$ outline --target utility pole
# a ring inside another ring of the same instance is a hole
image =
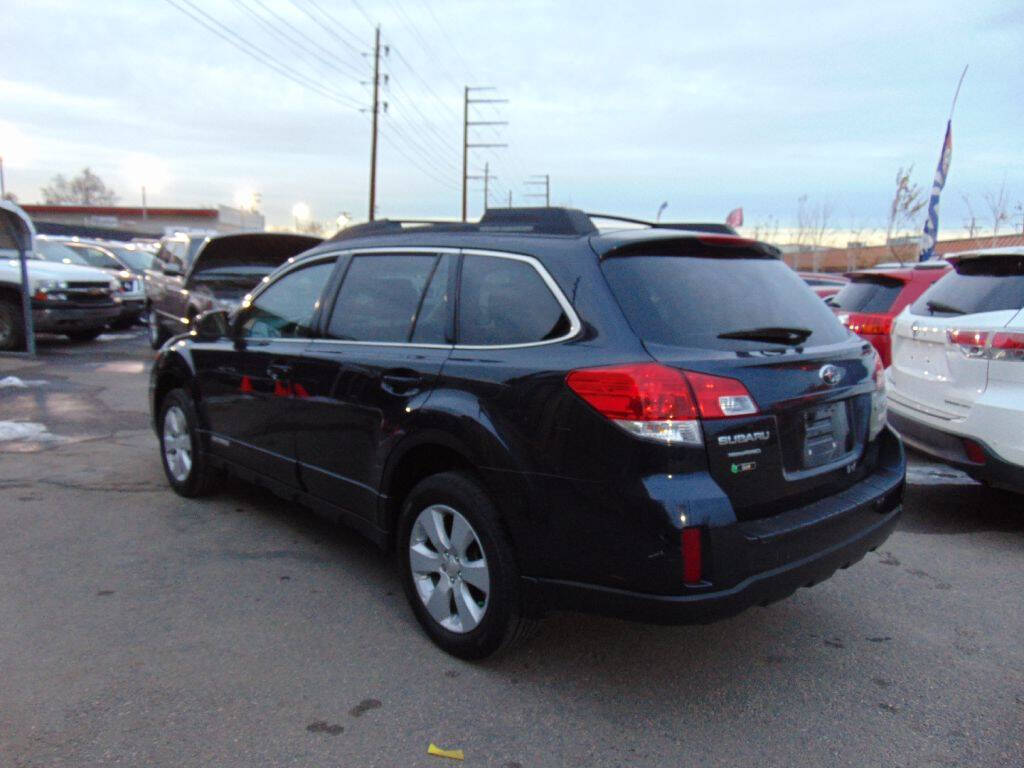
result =
[[[489,162],[485,162],[483,194],[483,210],[486,211],[489,206],[489,183],[490,179],[489,168]]]
[[[380,89],[380,26],[376,25],[375,36],[373,72],[373,94],[371,150],[370,184],[369,189],[369,207],[368,220],[372,222],[375,218],[376,198],[377,150],[378,136],[379,97]]]
[[[476,87],[464,86],[463,153],[461,211],[462,222],[467,220],[467,191],[468,181],[472,178],[468,174],[468,157],[469,149],[476,148],[501,148],[508,147],[507,143],[470,143],[469,130],[471,126],[483,126],[508,125],[507,121],[470,121],[469,116],[470,105],[488,103],[494,104],[501,103],[507,103],[508,99],[478,99],[470,98],[471,92],[482,91],[492,91],[496,89],[490,86]]]
[[[545,207],[550,207],[550,175],[546,174],[542,175],[536,174],[524,183],[530,185],[544,185],[544,193],[531,193],[524,196],[534,198],[544,197],[545,201]]]
[[[148,220],[148,214],[146,194],[146,189],[144,185],[141,187],[142,209],[142,216],[143,220]]]

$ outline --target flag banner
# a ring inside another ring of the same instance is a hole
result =
[[[743,210],[741,206],[740,208],[733,209],[727,216],[725,222],[727,226],[738,227],[743,225]]]
[[[934,250],[937,239],[939,202],[941,193],[947,178],[951,157],[952,148],[951,119],[948,123],[943,146],[933,183],[928,209],[928,213],[920,243],[919,261],[926,261],[932,259],[935,254]]]

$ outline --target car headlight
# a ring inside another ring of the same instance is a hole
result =
[[[66,301],[67,297],[64,292],[68,287],[67,282],[58,280],[36,280],[32,282],[32,297],[37,301],[45,302],[48,301]]]

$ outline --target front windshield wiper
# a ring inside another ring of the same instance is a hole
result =
[[[967,314],[967,313],[963,310],[940,301],[928,300],[925,305],[931,313],[940,312],[959,315]]]
[[[730,339],[773,342],[794,345],[802,344],[814,332],[810,329],[794,327],[760,327],[727,332],[718,335],[718,339]]]

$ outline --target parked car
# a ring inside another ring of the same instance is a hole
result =
[[[662,228],[599,234],[585,214],[569,208],[491,209],[478,224],[375,222],[350,228],[277,269],[232,313],[204,313],[190,332],[158,353],[151,374],[151,411],[168,483],[183,497],[209,492],[223,469],[355,526],[383,547],[396,547],[405,591],[420,625],[439,647],[462,658],[481,658],[514,641],[543,610],[593,611],[658,622],[705,622],[780,599],[859,560],[888,537],[900,514],[906,464],[900,443],[885,427],[885,395],[880,360],[871,345],[848,333],[768,245],[732,236]]]
[[[849,283],[836,294],[826,300],[841,322],[853,331],[872,343],[879,354],[885,367],[891,365],[891,350],[890,335],[893,318],[952,268],[947,261],[931,261],[918,264],[910,268],[884,269],[867,269],[848,273]]]
[[[251,290],[276,267],[289,258],[322,242],[322,238],[282,233],[242,233],[198,238],[178,236],[166,239],[155,257],[153,267],[146,272],[146,288],[149,338],[153,348],[157,349],[171,336],[187,332],[197,314],[212,308],[233,309],[247,292]]]
[[[811,272],[798,272],[798,274],[804,281],[821,299],[827,299],[837,293],[845,286],[848,281],[846,277],[839,275],[827,273]]]
[[[889,370],[891,424],[908,445],[961,469],[980,481],[1024,493],[1024,276],[1024,247],[988,249],[959,254],[954,268],[897,317],[892,330],[892,365]]]
[[[142,272],[129,266],[112,247],[96,241],[74,239],[70,240],[53,240],[75,253],[91,266],[102,269],[118,279],[121,286],[121,314],[111,325],[115,328],[129,328],[139,320],[144,310],[146,297]]]
[[[40,250],[28,254],[27,269],[31,289],[32,321],[35,332],[64,334],[74,341],[90,341],[100,334],[106,326],[120,315],[120,284],[103,271],[70,260],[45,258]],[[17,250],[0,247],[0,351],[23,349],[25,332],[22,314],[21,273]],[[41,247],[37,236],[36,247]]]

